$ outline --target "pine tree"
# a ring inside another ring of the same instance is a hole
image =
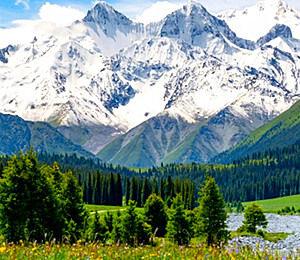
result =
[[[150,196],[151,192],[151,185],[147,177],[144,180],[141,192],[141,206],[145,206],[144,205],[148,197]]]
[[[65,218],[67,223],[74,222],[75,228],[71,231],[67,228],[66,232],[70,237],[71,240],[75,242],[80,236],[83,230],[83,226],[87,213],[85,210],[84,205],[82,198],[82,192],[81,188],[78,184],[78,182],[75,175],[70,170],[63,175],[62,188],[61,198],[62,204],[63,214]]]
[[[193,210],[195,207],[195,183],[193,182],[191,186],[190,191],[188,197],[188,208],[189,210]]]
[[[2,161],[0,161],[0,179],[2,179],[2,177],[4,166]]]
[[[137,199],[137,207],[141,207],[142,203],[141,198],[142,200],[141,194],[142,196],[143,179],[144,178],[139,178],[138,180],[138,184]]]
[[[122,238],[122,234],[123,228],[122,224],[123,220],[120,211],[117,211],[117,213],[114,217],[113,222],[113,229],[110,235],[111,235],[111,237],[115,243],[120,242]]]
[[[107,230],[104,224],[101,222],[98,214],[96,210],[95,214],[91,228],[90,240],[93,241],[104,241],[106,238],[106,234]]]
[[[185,214],[184,208],[184,204],[182,198],[182,197],[179,193],[173,200],[172,198],[172,203],[169,216],[169,220],[167,224],[166,231],[167,229],[167,237],[180,245],[185,244],[187,244],[190,240],[191,239],[189,226],[189,222]]]
[[[136,177],[134,176],[132,176],[130,183],[130,200],[135,201],[137,202],[138,196],[137,197],[138,189],[138,182]]]
[[[112,173],[110,173],[108,179],[109,186],[108,187],[108,196],[109,202],[108,200],[108,205],[116,205],[115,196],[116,195],[115,192],[115,183],[114,174]]]
[[[137,202],[130,200],[129,199],[128,205],[124,214],[122,224],[122,239],[124,243],[127,243],[132,246],[137,243],[137,215],[136,208]]]
[[[111,233],[113,229],[113,217],[112,213],[111,213],[108,211],[107,211],[104,217],[105,225],[107,227],[108,231],[109,232]]]
[[[166,228],[168,217],[166,211],[166,207],[163,201],[160,197],[155,194],[153,194],[148,197],[144,206],[144,213],[147,219],[147,223],[149,223],[152,228],[152,232],[154,233],[156,232],[157,237],[163,237],[166,233]]]
[[[175,182],[174,183],[174,194],[176,195],[180,193],[183,194],[185,193],[181,193],[181,182],[179,178],[176,178]]]
[[[93,190],[92,177],[90,172],[88,175],[87,190],[87,204],[91,204],[94,202],[92,201],[93,195]]]
[[[172,202],[172,199],[174,195],[174,190],[173,183],[172,179],[170,175],[168,175],[167,180],[167,182],[165,188],[165,198],[166,198],[165,200],[168,206],[170,206]]]
[[[126,181],[125,194],[125,204],[128,205],[128,202],[130,198],[130,181],[128,177],[126,177]]]
[[[3,178],[0,183],[0,224],[1,232],[5,240],[11,241],[28,240],[36,240],[41,241],[45,234],[52,235],[59,239],[62,233],[62,225],[63,217],[60,211],[60,206],[59,201],[55,194],[54,187],[51,182],[47,180],[47,176],[40,169],[36,156],[32,148],[24,154],[21,152],[11,157],[3,171]]]
[[[118,206],[122,206],[122,186],[120,173],[117,173],[115,187],[115,205]]]
[[[262,207],[255,203],[253,203],[247,207],[244,214],[244,218],[245,220],[243,222],[248,232],[255,233],[256,231],[257,226],[262,226],[260,227],[266,228],[268,224],[268,222],[264,213],[263,212]]]
[[[165,200],[165,192],[164,181],[162,177],[160,180],[159,195],[163,200],[164,202]]]
[[[95,181],[95,185],[93,195],[93,200],[95,205],[101,205],[101,179],[100,172],[98,171],[96,172]]]
[[[242,201],[238,201],[237,206],[237,213],[240,213],[244,211],[244,208],[241,202]]]
[[[227,228],[226,221],[228,217],[226,210],[225,211],[226,204],[221,195],[219,191],[219,188],[215,181],[213,177],[207,177],[205,183],[204,187],[200,188],[199,193],[199,197],[198,201],[199,205],[198,210],[198,217],[197,215],[198,222],[197,229],[198,233],[205,237],[207,245],[218,245],[222,242],[227,242],[230,233],[225,229]]]
[[[156,177],[154,177],[153,180],[152,190],[152,194],[158,194],[158,182]]]

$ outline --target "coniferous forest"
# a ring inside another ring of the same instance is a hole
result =
[[[269,150],[236,161],[229,165],[206,164],[178,165],[163,165],[146,169],[134,169],[110,165],[81,157],[65,155],[36,154],[32,148],[25,153],[21,152],[9,157],[0,157],[0,234],[3,241],[8,242],[3,250],[11,252],[6,246],[15,246],[19,250],[18,244],[30,246],[40,244],[42,249],[45,242],[57,243],[71,245],[79,241],[86,243],[100,243],[96,247],[104,249],[103,245],[122,245],[135,247],[149,244],[152,248],[157,248],[158,236],[175,245],[189,245],[194,238],[206,245],[221,249],[232,236],[227,229],[227,219],[226,202],[237,202],[256,199],[269,198],[299,193],[299,145],[294,145],[286,148]],[[104,212],[90,211],[86,204],[100,205],[123,206],[122,210],[113,212],[105,210]],[[232,257],[225,251],[216,249],[215,256]],[[208,247],[204,247],[197,254],[203,256],[204,252],[212,253]],[[251,252],[241,251],[242,256],[256,257]],[[249,223],[252,223],[252,212],[249,207]],[[196,247],[190,247],[191,253]]]
[[[90,159],[73,155],[58,155],[43,153],[36,154],[39,162],[52,165],[56,161],[62,171],[67,171],[71,169],[77,177],[79,184],[83,189],[83,199],[85,203],[100,205],[122,205],[124,199],[126,205],[129,199],[135,200],[138,207],[143,206],[148,196],[152,193],[159,194],[169,206],[171,199],[179,193],[183,196],[185,207],[191,209],[194,207],[193,201],[197,199],[198,194],[197,187],[204,182],[206,175],[214,177],[226,202],[250,201],[273,198],[297,194],[300,193],[300,145],[295,145],[283,148],[271,149],[263,153],[256,153],[252,155],[235,161],[229,165],[205,164],[179,165],[175,164],[167,165],[163,165],[146,169],[137,169],[115,166]],[[0,157],[0,174],[9,159],[9,157]]]
[[[80,185],[74,173],[70,169],[63,173],[56,162],[52,165],[39,163],[35,153],[32,148],[25,153],[21,152],[8,158],[5,166],[1,165],[0,198],[0,233],[6,242],[30,241],[45,242],[48,236],[62,242],[74,243],[80,239],[87,241],[110,241],[126,243],[132,246],[136,245],[154,243],[154,235],[165,236],[180,244],[188,244],[194,235],[202,235],[209,245],[216,245],[229,238],[225,222],[227,218],[226,204],[213,177],[207,176],[201,194],[197,202],[201,206],[194,210],[195,200],[194,192],[195,186],[188,181],[172,180],[170,175],[158,185],[154,177],[152,186],[148,177],[137,178],[133,175],[130,180],[126,177],[126,189],[123,203],[121,175],[117,173],[102,174],[97,170],[93,189],[88,186],[94,182],[89,179],[91,175],[84,181],[84,190]],[[95,203],[119,206],[123,204],[127,205],[124,213],[119,212],[113,215],[108,211],[103,218],[99,218],[98,212],[87,212],[83,199]],[[205,220],[216,221],[220,217],[220,224],[215,227],[208,227]],[[216,212],[211,216],[201,215],[212,211]],[[142,212],[137,212],[137,207],[144,207]],[[213,232],[217,232],[223,236],[214,236]]]

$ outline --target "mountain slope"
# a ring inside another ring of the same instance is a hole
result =
[[[299,101],[290,108],[290,109],[280,115],[270,122],[257,129],[231,149],[228,151],[216,157],[214,161],[218,162],[227,163],[231,162],[235,159],[237,159],[255,152],[262,152],[268,149],[278,147],[282,147],[299,143],[300,139],[300,101]]]
[[[25,121],[19,117],[10,115],[0,114],[0,154],[5,155],[9,155],[21,149],[23,151],[27,149],[32,145],[36,151],[42,151],[50,153],[63,154],[71,154],[75,153],[80,156],[93,157],[92,154],[84,150],[78,145],[74,145],[71,141],[67,139],[54,128],[48,124],[44,122],[35,122]]]
[[[49,123],[73,142],[111,162],[131,166],[150,166],[164,162],[205,162],[233,146],[253,130],[271,120],[289,108],[299,99],[300,71],[300,40],[296,39],[290,27],[284,24],[275,24],[256,40],[243,39],[233,31],[227,23],[208,12],[202,5],[190,0],[185,6],[167,16],[159,22],[146,25],[134,22],[105,2],[98,2],[82,21],[76,21],[71,26],[57,29],[50,33],[37,34],[32,41],[25,44],[13,44],[0,50],[0,90],[3,94],[0,98],[0,112],[19,116],[28,121],[41,121]],[[270,0],[265,6],[273,6]]]
[[[232,30],[236,32],[239,37],[247,38],[247,39],[255,41],[261,37],[267,34],[269,30],[277,24],[283,24],[290,27],[294,36],[300,40],[300,35],[299,31],[300,25],[300,14],[297,10],[293,8],[287,3],[281,0],[263,0],[256,5],[246,8],[240,11],[238,10],[232,10],[226,11],[218,15],[218,17],[226,22]]]

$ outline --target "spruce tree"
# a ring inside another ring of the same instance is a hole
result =
[[[255,203],[253,203],[247,207],[244,214],[244,218],[245,220],[243,222],[248,232],[255,233],[257,228],[257,226],[262,226],[260,227],[266,228],[268,224],[268,222],[264,213],[263,212],[262,207]]]
[[[108,205],[116,205],[115,196],[116,195],[115,192],[115,181],[114,174],[112,173],[110,173],[108,179],[108,185],[109,183],[108,190],[108,196],[109,202],[108,200]]]
[[[150,196],[151,192],[151,185],[147,177],[144,180],[141,193],[141,206],[145,206],[144,205],[148,197]]]
[[[120,173],[118,172],[116,177],[115,188],[115,205],[118,206],[122,206],[122,186]]]
[[[152,194],[158,194],[158,182],[156,177],[154,177],[153,180],[152,190]]]
[[[168,206],[170,206],[172,202],[172,198],[174,197],[174,190],[173,183],[172,179],[170,175],[168,175],[166,184],[165,189],[165,200]]]
[[[166,227],[168,219],[167,213],[166,206],[161,198],[155,194],[153,194],[148,197],[144,206],[144,213],[147,219],[146,221],[150,224],[152,228],[152,232],[155,233],[156,231],[156,236],[161,237],[163,237],[166,233]]]
[[[35,154],[32,148],[24,154],[21,152],[11,157],[3,171],[3,178],[0,182],[0,224],[1,232],[5,240],[17,242],[21,239],[33,241],[34,240],[41,241],[45,234],[51,235],[59,239],[62,233],[62,225],[63,217],[60,211],[60,205],[55,193],[53,184],[48,180],[46,175],[41,171]]]
[[[130,183],[130,200],[135,201],[137,202],[138,196],[137,197],[138,189],[138,182],[136,177],[134,176],[132,176]]]
[[[198,203],[199,203],[197,220],[198,220],[197,230],[200,235],[204,236],[208,245],[218,245],[222,242],[227,242],[230,233],[226,230],[227,226],[226,221],[228,217],[226,210],[225,211],[226,204],[221,195],[219,191],[219,188],[215,181],[213,177],[207,177],[205,182],[205,186],[199,189],[199,196]]]
[[[123,231],[122,233],[123,229],[122,223],[123,221],[122,216],[119,210],[118,212],[117,210],[117,214],[114,216],[113,221],[113,229],[110,235],[110,236],[113,240],[115,243],[120,242],[121,242]]]
[[[127,243],[132,246],[137,243],[137,215],[136,208],[137,202],[130,200],[129,199],[128,205],[124,214],[122,222],[122,239],[124,243]]]
[[[126,181],[125,194],[125,204],[128,205],[128,202],[130,198],[130,181],[128,177],[126,177]]]
[[[78,183],[76,176],[70,170],[63,175],[62,188],[61,199],[63,214],[66,220],[67,226],[72,222],[75,228],[71,230],[67,227],[66,234],[68,234],[73,242],[80,238],[81,233],[83,229],[84,222],[88,212],[85,211],[84,204],[82,198],[82,192],[81,188]]]
[[[136,209],[137,202],[133,201],[130,200],[123,216],[121,230],[122,242],[127,243],[132,246],[137,245],[141,243],[148,243],[150,242],[150,238],[152,234],[151,229],[151,225],[147,224],[143,216],[137,214]]]
[[[104,217],[105,225],[107,227],[108,231],[109,232],[111,233],[113,229],[113,217],[112,213],[111,213],[108,211],[107,211]]]
[[[92,224],[91,228],[90,239],[92,241],[101,241],[101,242],[105,240],[106,238],[107,230],[106,226],[102,223],[98,214],[96,210],[95,215]]]
[[[159,195],[163,200],[164,202],[165,200],[165,186],[164,188],[165,184],[164,186],[164,180],[162,177],[160,180]]]
[[[174,198],[172,199],[172,203],[169,215],[169,220],[167,224],[166,231],[167,229],[167,237],[180,245],[185,244],[187,244],[190,240],[191,239],[189,226],[190,227],[188,219],[185,214],[184,205],[184,203],[180,194],[179,194]]]

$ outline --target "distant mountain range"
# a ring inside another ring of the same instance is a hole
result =
[[[105,2],[97,3],[81,21],[76,21],[70,26],[45,34],[39,34],[25,45],[12,44],[0,48],[0,113],[17,115],[25,120],[36,122],[47,122],[73,143],[94,154],[104,161],[125,166],[148,167],[165,163],[205,163],[234,146],[254,130],[267,123],[288,109],[300,99],[300,37],[299,33],[300,14],[282,0],[267,0],[242,11],[228,11],[216,16],[207,11],[200,3],[190,1],[180,9],[171,13],[160,21],[146,25],[132,21]],[[263,17],[269,18],[267,23],[260,22]],[[12,142],[11,146],[15,147],[16,143]],[[57,148],[62,144],[56,143]]]
[[[0,114],[0,155],[10,155],[20,150],[25,151],[32,145],[36,151],[60,154],[71,154],[75,153],[79,156],[90,157],[94,157],[91,153],[87,152],[78,145],[74,145],[69,139],[67,139],[53,127],[47,123],[43,122],[35,122],[25,121],[19,117],[10,115]]]

